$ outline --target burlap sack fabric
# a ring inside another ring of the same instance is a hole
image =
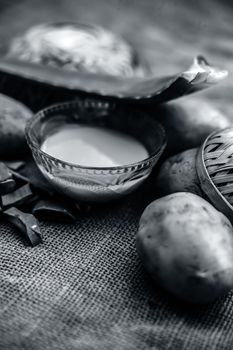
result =
[[[0,350],[65,350],[86,350],[99,349],[103,350],[192,349],[232,349],[233,345],[232,316],[233,318],[232,294],[210,306],[189,306],[175,300],[154,285],[142,266],[136,251],[135,236],[141,212],[153,196],[148,197],[148,192],[143,187],[139,192],[119,202],[99,207],[82,217],[74,225],[42,224],[44,243],[34,248],[29,247],[12,228],[6,224],[1,224],[0,245],[0,280]]]

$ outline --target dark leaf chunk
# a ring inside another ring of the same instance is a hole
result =
[[[14,179],[13,178],[12,173],[8,167],[2,162],[0,162],[0,195],[3,195],[13,191],[15,188],[16,184]]]
[[[14,206],[18,206],[23,204],[27,202],[33,198],[34,196],[33,192],[31,190],[30,186],[27,184],[10,193],[2,196],[2,205],[3,209],[10,208],[8,207]]]
[[[63,201],[59,200],[47,199],[45,200],[41,200],[37,202],[32,211],[35,216],[40,220],[48,221],[61,222],[74,222],[79,212],[79,210],[76,206],[71,204],[71,203],[68,204]]]
[[[42,239],[40,229],[37,221],[35,217],[31,214],[25,213],[21,211],[16,208],[12,207],[3,213],[3,217],[9,222],[19,229],[22,234],[28,239],[32,246],[35,246],[42,242]]]
[[[6,161],[5,163],[7,166],[9,168],[16,171],[23,167],[25,165],[25,161]]]
[[[33,160],[30,160],[23,166],[18,170],[16,172],[14,169],[13,173],[15,178],[28,183],[34,188],[47,194],[52,195],[54,194],[54,192],[50,185],[43,176],[39,170],[37,166]]]

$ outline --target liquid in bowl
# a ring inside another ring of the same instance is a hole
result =
[[[138,140],[130,135],[119,131],[104,127],[80,125],[78,124],[68,124],[58,128],[50,135],[45,139],[41,146],[41,150],[53,157],[54,157],[63,161],[83,166],[92,167],[115,167],[135,163],[147,158],[149,154],[145,146]]]

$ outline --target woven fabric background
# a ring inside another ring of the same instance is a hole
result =
[[[145,195],[146,189],[142,188],[137,194],[117,203],[101,207],[92,214],[81,218],[76,225],[41,225],[45,243],[32,249],[7,225],[1,225],[0,290],[0,350],[65,350],[90,350],[98,349],[102,350],[193,349],[232,349],[233,340],[232,323],[233,313],[232,294],[210,306],[192,307],[176,301],[155,286],[143,268],[136,252],[135,239],[139,216],[144,207],[151,199]]]
[[[140,216],[144,208],[155,196],[148,184],[135,194],[121,201],[96,208],[77,221],[75,225],[41,224],[45,244],[32,248],[23,241],[16,231],[6,224],[0,222],[0,350],[148,350],[187,350],[231,350],[233,346],[233,293],[209,306],[193,307],[177,302],[154,285],[144,270],[137,255],[135,244],[135,237]],[[171,1],[149,0],[144,1],[136,0],[20,0],[16,2],[0,0],[0,52],[9,39],[24,30],[29,26],[42,21],[75,20],[98,23],[123,35],[136,45],[151,64],[155,73],[161,74],[178,72],[189,65],[194,55],[199,54],[207,55],[212,62],[233,71],[232,20],[233,10],[231,1],[199,0],[192,1],[178,0]],[[232,117],[232,79],[228,78],[221,86],[201,94]]]

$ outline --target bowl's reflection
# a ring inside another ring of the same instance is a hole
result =
[[[26,128],[26,133],[27,141],[32,151],[33,156],[39,168],[48,181],[60,192],[77,200],[92,201],[105,201],[118,198],[136,189],[149,175],[164,149],[166,142],[164,130],[152,117],[138,110],[128,107],[118,107],[108,102],[87,99],[83,101],[80,100],[54,105],[43,110],[36,114],[29,122]],[[114,167],[86,167],[62,161],[49,155],[41,150],[41,145],[47,137],[56,127],[68,123],[76,123],[88,125],[106,127],[126,133],[135,137],[144,144],[149,154],[148,158],[136,163]]]

